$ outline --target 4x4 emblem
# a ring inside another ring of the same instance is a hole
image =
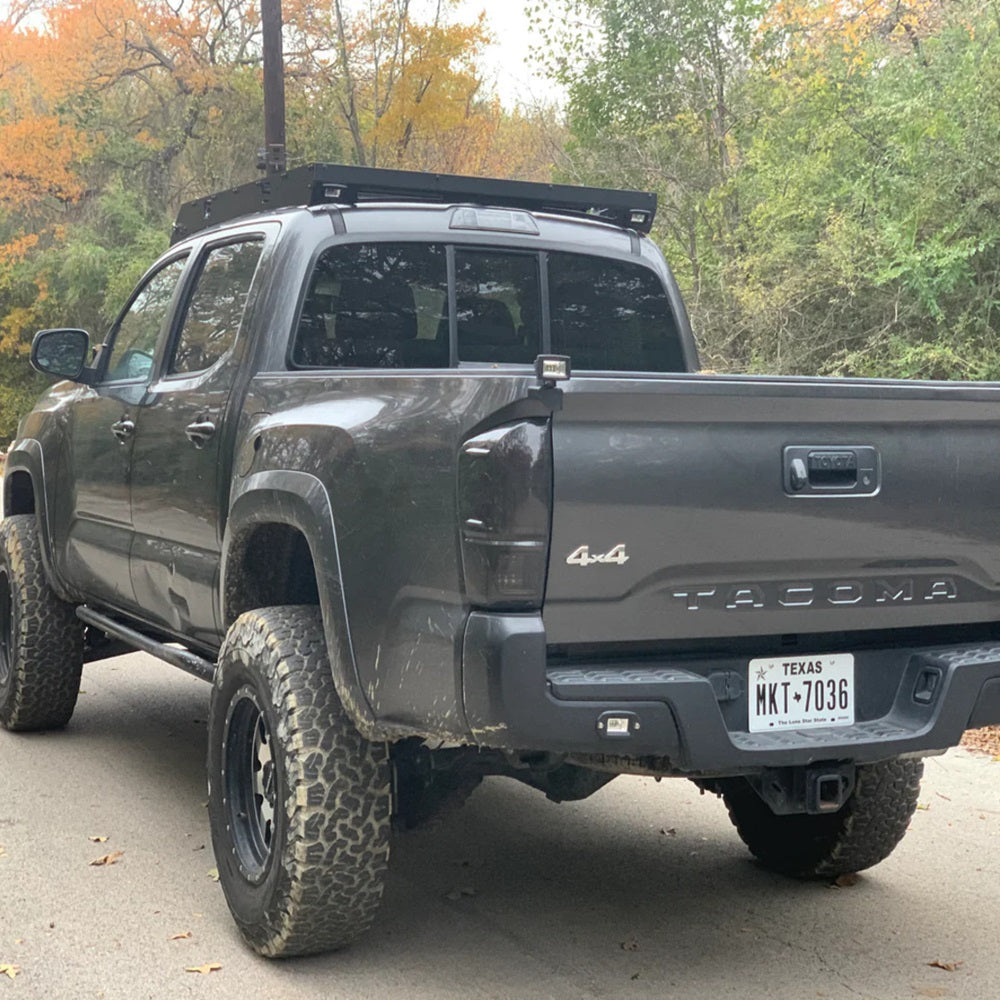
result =
[[[591,554],[588,545],[581,546],[574,550],[566,559],[566,564],[587,567],[598,564],[609,564],[621,566],[627,562],[629,557],[626,553],[626,547],[623,543],[615,546],[607,552],[602,554]]]

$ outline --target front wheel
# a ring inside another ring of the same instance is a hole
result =
[[[716,780],[714,787],[721,792],[733,824],[751,852],[765,867],[780,873],[801,878],[823,878],[861,871],[877,864],[889,856],[904,836],[916,807],[923,767],[922,760],[896,759],[857,767],[855,790],[837,813],[814,815],[808,814],[776,815],[743,777]]]
[[[220,880],[235,921],[248,944],[264,956],[279,957],[328,951],[344,946],[371,926],[380,902],[388,860],[391,798],[390,769],[386,745],[365,741],[344,711],[333,684],[319,609],[291,606],[260,609],[243,614],[231,627],[220,653],[210,705],[208,770],[210,825]]]
[[[74,607],[58,598],[52,590],[44,573],[40,543],[35,515],[13,515],[0,522],[0,725],[10,730],[32,730],[61,728],[66,725],[73,713],[79,693],[83,659],[83,624],[76,616]]]

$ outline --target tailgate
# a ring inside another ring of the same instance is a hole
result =
[[[615,378],[576,376],[566,384],[562,409],[553,415],[553,520],[544,619],[550,644],[665,640],[879,629],[989,621],[1000,617],[1000,426],[1000,387],[980,385],[727,377]]]

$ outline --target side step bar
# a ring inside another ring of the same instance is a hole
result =
[[[187,650],[156,641],[120,623],[85,606],[78,606],[76,610],[77,617],[87,624],[103,631],[137,649],[150,654],[171,664],[200,679],[211,682],[214,675],[214,664],[207,660]]]

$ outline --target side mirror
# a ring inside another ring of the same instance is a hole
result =
[[[90,349],[89,333],[81,329],[54,329],[40,331],[34,337],[31,348],[30,361],[33,367],[42,374],[49,375],[89,384],[91,373],[85,369]]]

